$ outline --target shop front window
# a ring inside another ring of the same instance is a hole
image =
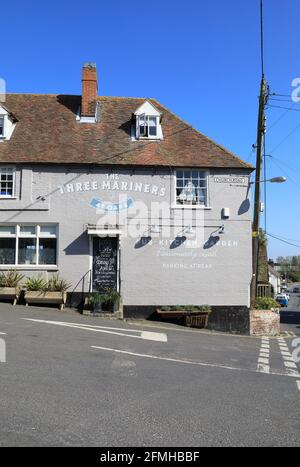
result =
[[[28,265],[32,266],[47,265],[56,265],[57,261],[57,226],[52,224],[50,225],[0,225],[0,265]]]

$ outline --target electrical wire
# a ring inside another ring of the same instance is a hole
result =
[[[295,109],[281,106],[273,105],[268,104],[269,109],[270,108],[274,108],[287,110],[289,111],[300,112],[300,109]]]
[[[284,240],[274,235],[267,233],[267,237],[268,236],[281,242],[297,248],[300,248],[300,245],[295,244]]]
[[[296,124],[298,125],[285,137],[284,138],[270,153],[271,154],[275,152],[287,139],[291,137],[298,128],[300,128],[300,124]]]

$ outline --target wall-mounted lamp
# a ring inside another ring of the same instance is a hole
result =
[[[184,229],[184,233],[188,235],[192,235],[196,232],[195,231],[191,225],[189,226]]]
[[[159,234],[161,231],[160,227],[157,225],[153,225],[150,230],[151,232],[151,233],[155,234]]]

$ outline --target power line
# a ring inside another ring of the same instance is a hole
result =
[[[267,237],[268,236],[281,242],[297,248],[300,248],[300,245],[295,244],[284,240],[274,235],[267,233]]]
[[[288,138],[292,136],[296,130],[300,127],[300,124],[296,124],[298,125],[285,137],[284,138],[270,153],[271,154],[275,152]]]
[[[275,108],[287,110],[289,111],[300,112],[300,109],[296,109],[280,106],[268,104],[268,107],[271,108]]]
[[[292,182],[300,191],[300,185],[291,177],[289,173],[287,173],[277,161],[271,156],[270,160],[287,176],[290,182]]]

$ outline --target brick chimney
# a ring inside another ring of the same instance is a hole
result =
[[[96,102],[98,94],[98,88],[97,75],[96,64],[92,62],[87,62],[83,64],[82,73],[82,92],[81,113],[81,117],[95,118],[96,110]]]

